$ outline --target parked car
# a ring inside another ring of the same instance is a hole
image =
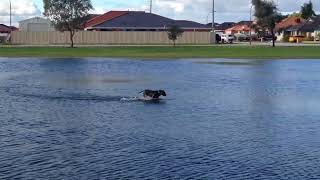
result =
[[[234,33],[234,37],[236,38],[236,40],[241,42],[242,41],[250,41],[250,36],[245,34],[239,33],[235,34]]]
[[[221,37],[221,42],[224,43],[228,43],[232,44],[234,40],[234,36],[231,34],[222,34]]]
[[[295,36],[290,36],[289,38],[289,42],[293,43],[297,43],[302,42],[305,38],[305,36],[299,35]]]
[[[265,35],[261,37],[260,38],[261,41],[272,41],[273,37],[271,34],[267,34],[269,35]],[[276,35],[274,38],[275,42],[277,39]]]

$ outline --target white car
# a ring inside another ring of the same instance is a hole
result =
[[[229,44],[233,43],[234,40],[234,36],[230,34],[224,34],[220,35],[221,37],[221,42],[224,43],[231,43]]]

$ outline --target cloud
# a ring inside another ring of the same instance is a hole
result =
[[[197,21],[203,23],[211,22],[212,0],[153,0],[153,12],[160,15],[176,19],[184,19]],[[250,0],[215,0],[215,20],[218,22],[231,21],[250,20]],[[128,10],[149,11],[149,0],[92,0],[95,9],[91,12],[101,14],[110,10]],[[12,0],[14,15],[14,22],[35,16],[41,16],[42,6],[42,0]],[[291,12],[299,11],[302,4],[310,0],[273,0],[278,4],[279,10],[286,13]],[[0,23],[9,23],[9,0],[1,0],[0,7]],[[320,0],[312,0],[315,10],[320,13]]]
[[[13,25],[18,25],[17,22],[23,19],[30,18],[32,17],[41,15],[41,11],[40,10],[35,3],[29,0],[12,0],[12,17]],[[0,0],[2,1],[0,4],[0,23],[7,24],[9,24],[10,19],[10,15],[9,0]]]
[[[212,4],[212,0],[154,0],[155,4],[154,8],[154,12],[172,17],[178,19],[190,19],[204,23],[206,23],[207,19],[211,21]],[[231,21],[250,20],[250,0],[215,0],[215,15],[216,21],[220,22],[227,21]],[[292,12],[299,11],[302,4],[310,0],[273,0],[278,6],[279,10],[283,12]],[[320,0],[312,0],[314,5],[314,9],[318,12],[320,12]]]
[[[192,20],[204,23],[207,23],[207,21],[211,21],[212,4],[212,0],[153,0],[153,12],[164,16],[176,19],[185,19]],[[250,0],[215,0],[215,20],[218,22],[231,21],[250,20]],[[131,0],[130,2],[123,0],[106,0],[110,6],[103,8],[106,10],[137,10],[148,11],[149,0]],[[302,4],[310,0],[273,0],[278,6],[280,11],[285,12],[292,12],[299,11]],[[314,7],[316,11],[320,12],[320,0],[312,0]]]

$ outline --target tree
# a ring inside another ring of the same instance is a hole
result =
[[[301,12],[294,12],[287,17],[301,17],[302,16]]]
[[[262,29],[267,30],[270,32],[271,32],[272,36],[273,47],[275,47],[275,39],[276,41],[275,33],[275,29],[276,23],[280,21],[282,17],[273,1],[261,0],[252,0],[252,3],[255,8],[255,11],[254,16],[256,17],[257,21],[257,23]]]
[[[309,3],[304,3],[302,7],[301,8],[301,17],[305,19],[308,19],[314,16],[316,16],[316,14],[314,10],[313,9],[313,4],[310,0]]]
[[[176,41],[179,36],[182,36],[183,32],[183,31],[179,26],[173,25],[175,26],[172,26],[169,28],[167,34],[168,32],[168,36],[169,40],[172,40],[174,44],[175,47],[176,45]]]
[[[48,17],[52,22],[56,29],[60,31],[68,31],[70,32],[70,36],[71,46],[73,49],[74,45],[74,36],[77,30],[81,29],[83,27],[81,27],[84,21],[83,21],[87,16],[89,12],[93,7],[91,1],[92,0],[43,0],[44,6],[44,15]]]

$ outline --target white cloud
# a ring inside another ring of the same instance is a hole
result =
[[[212,11],[212,0],[154,0],[154,12],[162,15],[167,16],[178,19],[189,19],[201,22],[205,24],[209,16],[209,21],[211,21],[211,16],[210,12]],[[228,21],[232,21],[249,20],[250,16],[250,4],[251,0],[215,0],[215,8],[216,12],[215,17],[218,22]],[[280,11],[287,12],[292,12],[299,11],[302,4],[310,0],[274,0],[278,5]],[[312,0],[314,5],[314,9],[318,12],[320,12],[320,0]]]
[[[211,20],[212,0],[153,0],[153,12],[160,15],[176,19],[186,19],[206,23]],[[216,12],[215,16],[217,22],[232,21],[249,20],[250,2],[252,0],[215,0],[215,8]],[[92,13],[96,13],[101,14],[110,10],[130,10],[149,11],[149,0],[130,1],[124,0],[92,0],[96,6]],[[14,16],[14,22],[35,16],[41,16],[40,8],[33,2],[36,0],[12,0]],[[283,12],[292,12],[299,11],[302,4],[310,0],[273,0],[279,5],[279,9]],[[0,23],[9,23],[9,0],[0,0]],[[312,0],[315,10],[320,13],[320,0]],[[41,1],[37,1],[41,7]]]
[[[29,0],[12,0],[12,17],[13,25],[16,25],[17,27],[17,22],[23,19],[30,18],[30,17],[39,16],[41,15],[41,11],[40,10],[36,5],[35,3]],[[0,4],[0,23],[7,24],[9,24],[10,18],[9,16],[10,12],[9,0],[0,0],[2,1]]]

